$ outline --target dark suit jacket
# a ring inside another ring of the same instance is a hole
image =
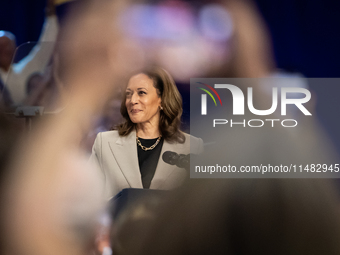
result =
[[[109,131],[107,132],[102,132],[97,135],[92,151],[91,160],[101,169],[103,176],[103,180],[105,184],[106,196],[108,198],[112,197],[125,188],[143,188],[142,184],[140,171],[138,162],[136,138],[136,131],[131,132],[128,136],[124,137],[119,136],[118,131]],[[160,158],[158,162],[154,176],[151,182],[150,189],[161,189],[165,190],[174,188],[180,185],[186,176],[185,170],[176,166],[170,165],[166,163]],[[170,143],[164,141],[161,153],[161,157],[165,151],[173,151],[179,154],[187,154],[191,153],[195,154],[199,154],[203,152],[203,143],[202,139],[194,137],[184,133],[186,140],[184,144],[176,143]]]

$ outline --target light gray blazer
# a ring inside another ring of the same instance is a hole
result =
[[[125,188],[143,188],[138,161],[136,138],[135,130],[125,137],[119,136],[118,131],[100,132],[97,136],[92,149],[91,161],[100,168],[105,186],[105,194],[107,198],[112,197]],[[199,154],[203,152],[203,143],[202,139],[194,137],[184,133],[186,140],[184,144],[176,143],[170,143],[164,141],[159,160],[156,169],[155,174],[151,182],[150,189],[160,189],[165,190],[174,188],[180,185],[187,175],[184,169],[173,166],[166,163],[162,160],[162,156],[165,151],[172,151],[181,154]]]

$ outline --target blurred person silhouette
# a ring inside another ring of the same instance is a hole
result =
[[[132,202],[130,200],[128,204],[122,207],[117,207],[117,201],[111,199],[108,204],[106,212],[101,219],[101,225],[98,232],[96,240],[96,248],[94,251],[95,254],[109,255],[113,254],[114,255],[135,254],[140,249],[140,245],[144,242],[142,240],[147,237],[147,231],[150,225],[152,225],[157,217],[159,211],[162,207],[168,197],[168,191],[159,191],[146,193],[141,197],[140,197]]]
[[[37,72],[42,72],[49,62],[54,50],[54,46],[58,32],[58,21],[55,12],[54,0],[47,0],[46,13],[46,19],[37,45],[31,50],[27,56],[22,59],[17,63],[13,63],[17,45],[15,36],[11,33],[7,31],[0,31],[0,77],[3,83],[5,84],[8,91],[14,104],[20,104],[26,95],[26,86],[27,78]],[[20,47],[24,47],[24,45]]]
[[[169,193],[160,192],[158,193],[151,193],[144,197],[130,204],[125,208],[116,216],[114,214],[114,210],[111,211],[111,214],[114,219],[110,230],[110,242],[109,242],[113,255],[120,255],[137,254],[141,249],[140,245],[144,243],[144,239],[148,236],[148,229],[152,226],[159,215],[160,211],[168,197]]]
[[[149,255],[158,254],[183,254],[187,255],[214,254],[303,254],[338,254],[340,250],[339,239],[340,231],[338,214],[339,210],[339,199],[331,182],[326,180],[296,179],[230,179],[226,180],[193,180],[186,186],[177,191],[161,210],[154,225],[149,229],[150,233],[139,252],[129,254]]]
[[[204,123],[198,116],[195,125],[195,135],[200,137],[200,133],[208,134],[203,138],[205,142],[216,142],[216,147],[207,150],[201,161],[207,160],[213,164],[219,162],[239,166],[243,164],[245,158],[249,158],[249,165],[260,165],[261,163],[273,161],[281,164],[298,162],[302,163],[335,163],[338,157],[329,139],[325,134],[320,126],[313,110],[315,101],[314,94],[310,104],[306,106],[313,116],[305,116],[296,108],[288,108],[286,119],[297,118],[299,125],[295,128],[286,128],[279,125],[273,127],[269,125],[259,128],[244,127],[240,125],[232,128],[225,124],[213,129],[212,125],[208,126],[210,132],[205,128]],[[226,54],[219,64],[213,65],[206,70],[206,74],[198,77],[217,78],[236,78],[237,85],[246,96],[248,87],[253,87],[253,104],[256,109],[269,109],[273,103],[271,95],[274,87],[295,87],[308,88],[307,80],[296,76],[284,77],[275,75],[276,69],[271,46],[270,37],[265,25],[254,3],[247,0],[238,1],[234,0],[225,0],[218,3],[229,12],[233,28],[231,37],[224,46],[228,49]],[[242,116],[232,115],[232,110],[223,112],[223,119],[232,119],[236,122],[242,122],[248,119],[259,119],[264,120],[268,118],[278,119],[284,117],[277,114],[266,116],[253,115],[248,111]],[[231,93],[224,93],[224,104],[229,109],[233,109],[233,99]],[[209,112],[209,117],[213,115],[215,119],[221,119],[221,115],[216,112]],[[201,129],[196,128],[200,124]]]
[[[1,223],[3,227],[5,249],[5,254],[87,254],[93,249],[97,222],[97,218],[103,208],[103,190],[101,176],[88,164],[88,160],[79,146],[81,139],[91,129],[93,117],[100,112],[106,101],[114,94],[118,82],[127,82],[129,76],[136,71],[136,65],[132,63],[137,59],[134,53],[141,50],[137,47],[130,48],[134,43],[126,38],[119,27],[108,22],[118,16],[125,5],[124,1],[106,2],[86,2],[71,15],[62,36],[68,43],[60,47],[61,57],[61,80],[68,84],[67,91],[59,100],[59,105],[66,105],[66,109],[59,114],[54,115],[39,122],[28,136],[20,142],[20,147],[15,152],[15,157],[8,166],[9,175],[6,179],[2,195],[4,203],[3,216]],[[98,27],[111,32],[102,34]],[[139,70],[145,66],[138,66]]]
[[[266,77],[275,71],[275,65],[272,50],[270,37],[266,26],[255,5],[252,1],[248,0],[236,1],[238,0],[225,0],[220,2],[222,7],[226,8],[230,13],[232,18],[231,20],[233,27],[233,33],[229,43],[225,46],[229,47],[229,54],[220,65],[215,67],[206,77],[218,77],[241,78],[253,78]]]

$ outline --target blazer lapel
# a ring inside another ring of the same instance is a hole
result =
[[[141,178],[138,161],[137,149],[136,140],[136,134],[133,130],[128,136],[124,137],[120,137],[115,141],[109,142],[112,153],[119,167],[126,179],[131,188],[143,188]]]
[[[150,189],[161,189],[161,187],[163,183],[174,170],[177,167],[171,165],[164,162],[162,158],[164,152],[169,151],[173,151],[175,150],[174,146],[176,145],[174,144],[169,144],[168,142],[164,141],[161,152],[156,169],[155,174],[152,180],[150,187]]]

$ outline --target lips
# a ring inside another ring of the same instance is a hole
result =
[[[141,110],[137,109],[132,109],[130,112],[133,114],[139,113]]]

